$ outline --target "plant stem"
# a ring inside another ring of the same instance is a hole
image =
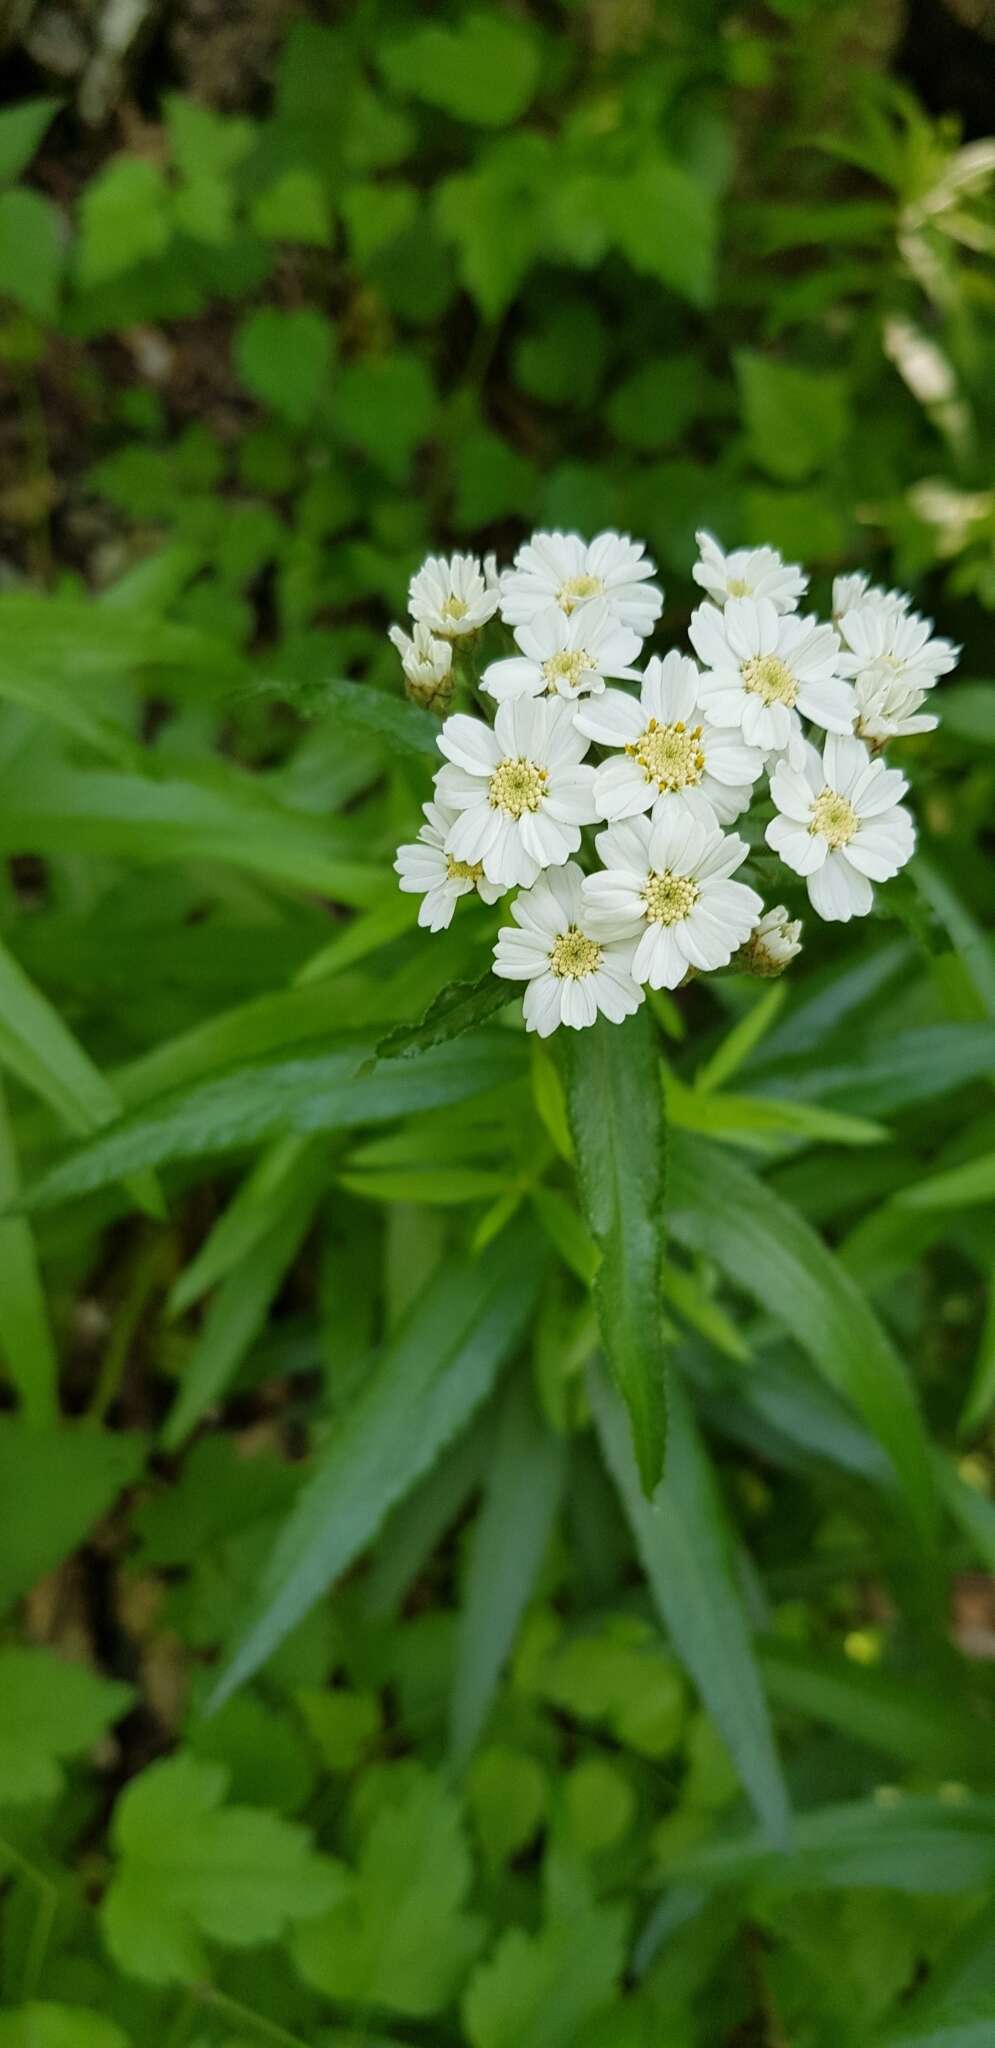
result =
[[[238,2024],[252,2030],[261,2040],[274,2044],[274,2048],[310,2048],[307,2042],[228,1995],[211,1986],[201,1984],[189,1987],[190,1997],[199,2003],[212,2008]]]

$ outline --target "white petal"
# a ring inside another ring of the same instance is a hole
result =
[[[839,853],[830,853],[823,867],[809,877],[807,885],[809,897],[817,913],[826,921],[849,922],[852,917],[866,915],[873,905],[873,892],[869,881],[858,873]]]

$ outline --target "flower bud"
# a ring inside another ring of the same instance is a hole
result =
[[[442,716],[448,709],[455,687],[452,648],[449,642],[434,637],[426,624],[417,622],[410,637],[395,625],[389,629],[389,637],[400,654],[405,682],[405,692],[409,699],[423,708]]]
[[[764,978],[778,977],[800,953],[801,920],[790,920],[786,908],[779,905],[764,912],[747,941],[736,956],[734,964],[741,970]]]

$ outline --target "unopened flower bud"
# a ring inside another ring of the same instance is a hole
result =
[[[801,952],[801,921],[789,919],[786,907],[779,905],[765,911],[736,957],[735,964],[743,971],[765,978],[778,977]]]
[[[389,628],[389,637],[401,656],[406,694],[411,701],[439,715],[444,715],[451,701],[455,684],[452,650],[450,643],[434,637],[426,624],[420,622],[415,624],[411,638],[399,626]]]

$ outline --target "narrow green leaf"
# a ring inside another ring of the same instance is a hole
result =
[[[639,1484],[619,1404],[603,1373],[596,1366],[588,1375],[589,1392],[605,1457],[622,1499],[655,1603],[670,1635],[732,1755],[744,1787],[770,1841],[785,1847],[791,1835],[790,1807],[772,1735],[770,1718],[744,1608],[735,1578],[721,1498],[684,1389],[673,1375],[670,1399],[671,1428],[666,1472],[651,1501],[647,1500]]]
[[[337,679],[325,681],[321,687],[324,706],[344,727],[366,735],[372,735],[386,742],[391,752],[399,751],[416,757],[437,759],[440,723],[427,712],[403,699],[373,688],[369,685]]]
[[[501,1365],[517,1346],[534,1306],[540,1270],[532,1234],[512,1228],[476,1264],[446,1265],[427,1287],[369,1375],[354,1407],[343,1418],[285,1525],[267,1565],[249,1628],[211,1695],[218,1705],[260,1666],[319,1597],[363,1551],[392,1506],[401,1500],[485,1399]]]
[[[995,1019],[995,955],[991,940],[965,905],[949,880],[934,862],[918,853],[910,870],[916,885],[934,913],[946,929],[952,945],[960,957],[986,1015]]]
[[[902,1190],[894,1198],[895,1207],[926,1211],[959,1209],[990,1201],[995,1195],[995,1153],[990,1152],[952,1169],[929,1176]]]
[[[862,1669],[842,1659],[832,1661],[772,1642],[760,1648],[760,1662],[769,1693],[779,1705],[836,1728],[858,1742],[943,1777],[991,1778],[992,1770],[990,1731],[984,1722],[976,1721],[950,1697],[948,1687],[931,1690],[916,1679],[883,1671]]]
[[[58,1364],[31,1226],[24,1217],[12,1216],[0,1224],[0,1349],[7,1374],[19,1393],[24,1420],[41,1427],[54,1423],[58,1411],[57,1396]],[[20,1173],[4,1088],[0,1081],[0,1212],[16,1207],[20,1197]]]
[[[995,1876],[995,1799],[973,1798],[959,1804],[938,1798],[899,1795],[895,1803],[876,1802],[873,1798],[816,1809],[796,1818],[793,1853],[774,1852],[759,1831],[708,1842],[677,1863],[673,1876],[712,1888],[760,1881],[776,1890],[794,1893],[826,1887],[887,1888],[915,1895],[948,1895],[989,1888]]]
[[[173,1285],[167,1301],[168,1313],[179,1317],[246,1258],[273,1227],[289,1184],[292,1188],[311,1141],[295,1136],[274,1143],[264,1152],[244,1180],[194,1256]]]
[[[995,1403],[995,1265],[989,1275],[987,1304],[976,1359],[958,1427],[960,1436],[969,1436],[979,1430],[988,1418]]]
[[[509,998],[507,986],[489,968],[476,980],[451,983],[435,997],[418,1024],[397,1026],[378,1043],[377,1056],[382,1059],[403,1058],[458,1037],[487,1021],[506,1006]]]
[[[605,1350],[628,1410],[641,1481],[649,1495],[663,1471],[666,1418],[665,1370],[659,1294],[663,1246],[664,1128],[659,1066],[652,1022],[645,1008],[620,1027],[601,1017],[589,1030],[561,1034],[565,1041],[561,1052],[581,1202],[592,1235],[602,1255],[593,1288]]]
[[[995,1073],[995,1026],[988,1022],[973,1024],[944,1024],[896,1033],[884,1039],[879,1031],[848,1048],[845,1056],[824,1066],[808,1055],[796,1067],[779,1069],[776,1075],[766,1069],[756,1083],[758,1093],[775,1092],[779,1101],[789,1096],[798,1101],[841,1099],[848,1113],[865,1111],[880,1118],[934,1099]]]
[[[768,1095],[746,1096],[687,1088],[675,1076],[667,1076],[666,1099],[670,1123],[677,1128],[740,1142],[766,1152],[786,1138],[837,1144],[863,1145],[879,1143],[889,1136],[882,1124],[804,1102]]]
[[[932,1539],[935,1523],[935,1501],[927,1442],[915,1394],[881,1326],[854,1281],[802,1218],[738,1160],[702,1139],[674,1133],[672,1147],[670,1225],[680,1241],[709,1253],[737,1284],[794,1336],[829,1382],[846,1395],[890,1457],[910,1515],[922,1540]]]
[[[450,1706],[450,1743],[453,1762],[460,1769],[475,1749],[547,1548],[565,1477],[565,1443],[540,1417],[529,1380],[519,1375],[508,1385],[500,1413],[468,1570],[464,1600],[457,1631],[456,1660]]]
[[[784,981],[776,981],[768,989],[762,992],[730,1029],[710,1058],[699,1067],[694,1078],[694,1087],[703,1092],[708,1092],[724,1085],[756,1049],[773,1025],[784,1006],[788,991]]]
[[[391,1515],[379,1537],[366,1584],[366,1608],[373,1616],[388,1618],[396,1614],[410,1585],[415,1581],[447,1531],[456,1520],[483,1477],[492,1439],[492,1421],[489,1409],[478,1415]]]
[[[995,1997],[990,1996],[963,2006],[959,2010],[920,2025],[908,2021],[899,2031],[892,2031],[880,2037],[874,2048],[990,2048],[995,2036]]]

